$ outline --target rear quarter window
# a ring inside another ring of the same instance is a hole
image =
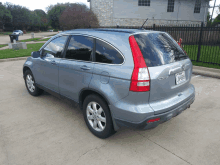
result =
[[[122,64],[124,60],[121,54],[112,46],[102,41],[97,39],[96,41],[96,45],[95,60],[96,62],[112,64]]]
[[[173,38],[171,37],[166,33],[142,33],[134,35],[134,36],[137,42],[142,53],[146,63],[148,67],[159,66],[171,63],[182,60],[188,58],[188,57],[184,52],[179,46]]]

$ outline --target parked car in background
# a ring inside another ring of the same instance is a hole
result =
[[[23,31],[19,30],[15,30],[14,29],[13,34],[22,35],[23,35]]]
[[[194,102],[195,96],[195,87],[190,83],[192,72],[192,65],[191,61],[184,51],[170,35],[164,32],[151,31],[136,29],[78,29],[59,33],[46,42],[37,52],[33,52],[24,64],[23,69],[23,75],[26,87],[29,93],[34,96],[42,94],[43,90],[47,91],[61,98],[67,98],[78,103],[83,112],[85,122],[91,132],[96,136],[100,138],[107,138],[120,128],[125,126],[140,129],[148,129],[153,128],[179,114],[188,108]]]
[[[49,30],[49,32],[53,32],[53,30]]]

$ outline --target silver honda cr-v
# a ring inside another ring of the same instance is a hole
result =
[[[44,90],[61,98],[67,98],[78,103],[83,112],[85,121],[90,131],[99,138],[107,138],[120,128],[124,126],[133,127],[139,129],[147,129],[155,127],[159,124],[166,121],[179,114],[184,110],[190,107],[195,98],[195,91],[194,86],[190,83],[192,72],[192,64],[189,58],[184,51],[175,41],[171,36],[163,32],[132,29],[79,29],[63,32],[58,34],[45,43],[39,51],[32,53],[23,66],[23,74],[26,86],[29,93],[34,96],[39,96]]]

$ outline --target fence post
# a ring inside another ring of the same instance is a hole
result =
[[[198,47],[197,60],[195,61],[199,62],[201,49],[202,42],[202,38],[203,26],[204,25],[202,21],[201,26],[199,40]]]
[[[153,30],[155,30],[155,24],[153,24]]]

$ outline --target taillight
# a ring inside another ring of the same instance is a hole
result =
[[[138,92],[142,92],[149,91],[150,89],[150,77],[149,72],[142,54],[140,49],[134,37],[135,36],[130,36],[129,39],[129,41],[133,57],[134,63],[134,69],[132,74],[130,87],[130,91]]]

